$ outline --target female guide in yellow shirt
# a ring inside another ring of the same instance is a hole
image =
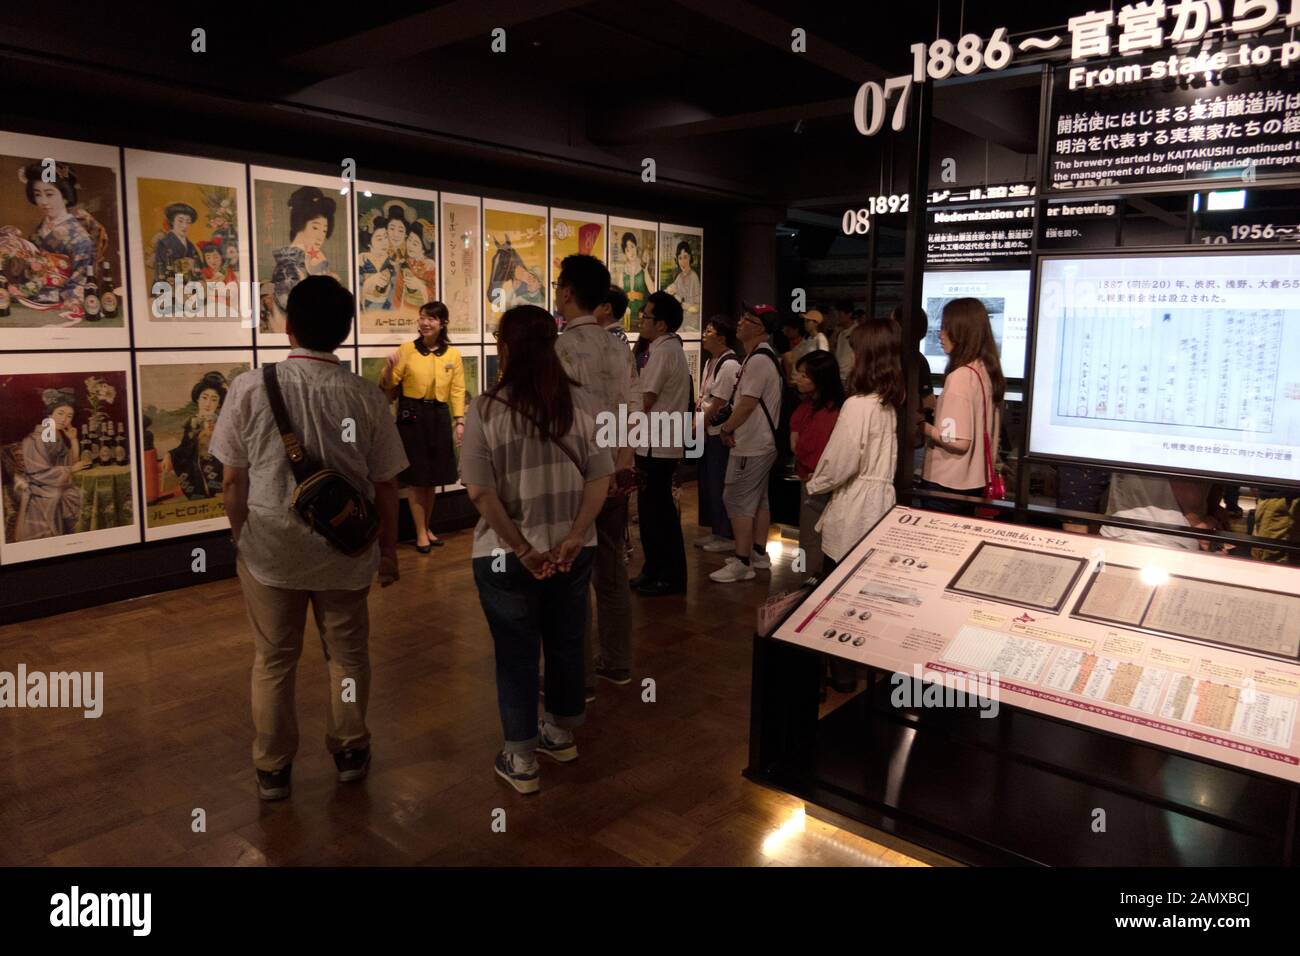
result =
[[[417,550],[424,554],[444,543],[429,531],[428,522],[433,510],[436,486],[456,484],[459,474],[454,448],[460,444],[464,427],[465,379],[461,354],[449,343],[447,329],[449,312],[444,304],[436,300],[421,306],[418,317],[419,336],[390,355],[380,385],[391,398],[398,398],[397,422],[410,466],[398,476],[402,485],[410,489],[408,499],[417,535]]]

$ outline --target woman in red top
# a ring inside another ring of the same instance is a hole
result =
[[[803,552],[805,569],[819,569],[822,561],[820,536],[815,530],[815,526],[829,499],[829,495],[808,495],[806,487],[829,440],[845,398],[845,394],[837,360],[833,354],[824,350],[816,350],[802,357],[796,364],[793,382],[802,400],[790,419],[791,446],[795,456],[796,474],[801,484],[800,533],[800,547]]]

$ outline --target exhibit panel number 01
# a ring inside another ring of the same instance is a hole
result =
[[[940,39],[928,44],[916,43],[910,47],[913,57],[913,73],[886,79],[883,84],[873,81],[863,83],[856,94],[853,115],[856,128],[863,136],[875,136],[884,125],[886,107],[893,93],[899,93],[891,115],[891,129],[898,133],[904,128],[911,87],[928,79],[942,80],[954,75],[971,76],[984,69],[995,71],[1004,69],[1011,61],[1014,51],[1006,39],[1007,29],[999,26],[986,43],[978,34],[964,34],[955,45],[950,40]]]

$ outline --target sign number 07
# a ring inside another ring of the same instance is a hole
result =
[[[902,131],[906,122],[907,106],[913,79],[909,74],[886,79],[883,86],[873,80],[862,84],[856,95],[853,114],[857,130],[864,136],[875,136],[884,124],[886,103],[894,92],[902,91],[894,105],[891,121],[891,129],[896,132]]]

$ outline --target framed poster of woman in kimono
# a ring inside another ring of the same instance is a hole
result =
[[[440,299],[438,256],[438,192],[411,187],[357,183],[353,191],[356,207],[356,281],[360,343],[397,343],[416,336],[418,312],[421,305]]]
[[[683,322],[680,333],[684,338],[699,337],[702,332],[701,318],[702,298],[702,264],[703,230],[693,227],[660,223],[659,228],[659,276],[660,288],[677,298],[683,309]]]
[[[251,181],[254,278],[258,292],[258,346],[285,346],[289,344],[285,326],[288,295],[296,284],[309,275],[330,275],[351,291],[354,266],[349,198],[340,192],[341,178],[254,166],[249,168]],[[353,332],[344,342],[354,342]]]
[[[222,497],[223,464],[209,452],[210,441],[232,381],[252,368],[252,350],[145,352],[137,353],[137,375],[142,442],[139,469],[143,477],[144,531],[147,542],[229,528]]]
[[[129,352],[39,353],[0,355],[0,562],[7,565],[139,542],[139,524],[133,463],[136,445],[131,399]]]
[[[0,132],[0,349],[125,348],[129,345],[122,215],[120,153],[118,147]]]
[[[592,255],[603,263],[607,262],[607,218],[603,215],[552,208],[550,221],[551,301],[555,302],[555,286],[563,259],[574,254]]]
[[[485,263],[484,312],[487,333],[495,332],[501,315],[516,305],[531,304],[548,309],[548,208],[484,198],[483,207],[483,246]]]
[[[127,220],[132,225],[129,252],[131,275],[131,313],[136,347],[250,346],[254,304],[248,291],[248,232],[245,217],[245,165],[236,163],[127,149],[124,156],[127,185]]]
[[[449,311],[449,337],[453,344],[468,342],[479,343],[482,337],[482,312],[483,304],[482,281],[481,204],[479,198],[446,193],[441,194],[442,229],[441,234],[442,255],[440,259],[443,301]]]
[[[659,288],[656,277],[657,269],[658,232],[656,223],[630,219],[623,219],[610,216],[609,221],[609,268],[613,284],[622,288],[628,296],[628,307],[623,320],[623,329],[630,333],[638,332],[640,311],[649,295]]]

